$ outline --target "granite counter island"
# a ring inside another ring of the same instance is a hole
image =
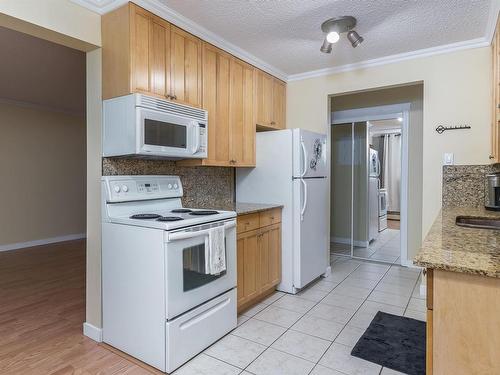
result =
[[[500,374],[500,230],[463,227],[456,224],[456,216],[467,216],[500,219],[500,213],[486,210],[482,208],[452,207],[444,207],[436,219],[419,252],[414,260],[414,264],[427,268],[427,375],[436,374]]]

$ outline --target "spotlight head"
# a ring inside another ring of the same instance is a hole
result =
[[[352,47],[355,48],[359,45],[364,41],[364,38],[359,35],[355,30],[350,30],[347,34],[347,38],[351,43]]]
[[[328,42],[327,38],[325,38],[323,43],[320,49],[321,52],[326,53],[328,54],[332,52],[332,44],[329,42]]]

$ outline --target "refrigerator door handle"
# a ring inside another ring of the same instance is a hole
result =
[[[307,184],[305,180],[303,179],[299,180],[301,181],[304,187],[304,200],[300,215],[302,222],[304,219],[304,215],[307,205]]]
[[[307,151],[302,137],[301,140],[301,146],[304,160],[303,165],[304,169],[302,173],[301,172],[300,177],[304,177],[307,171]]]

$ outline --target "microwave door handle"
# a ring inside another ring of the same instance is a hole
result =
[[[210,229],[205,229],[207,230],[193,231],[188,231],[169,233],[168,236],[168,240],[171,241],[193,238],[201,236],[205,236],[209,234]],[[224,229],[229,229],[236,226],[236,222],[234,220],[224,224]]]
[[[200,145],[200,126],[198,123],[194,123],[193,126],[195,140],[193,154],[195,154],[199,151]]]

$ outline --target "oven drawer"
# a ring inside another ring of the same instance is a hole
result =
[[[166,327],[166,372],[169,373],[177,368],[198,354],[237,326],[237,321],[236,288],[231,290],[216,298],[171,321],[167,322]]]

